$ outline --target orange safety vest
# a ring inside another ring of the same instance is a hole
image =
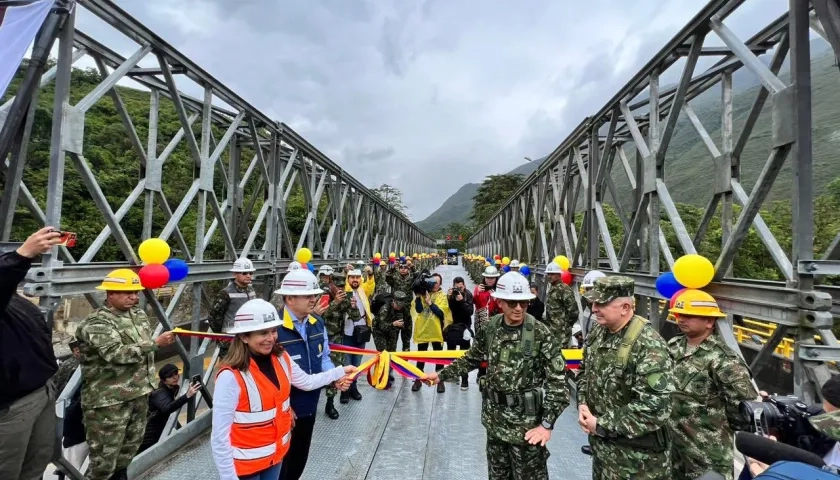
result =
[[[235,410],[230,436],[233,453],[235,471],[238,476],[251,475],[281,463],[288,450],[291,436],[291,409],[290,404],[291,382],[291,358],[284,351],[274,364],[275,373],[280,385],[279,389],[262,373],[254,360],[250,359],[250,367],[246,372],[224,367],[218,373],[227,370],[233,372],[240,388],[239,401]]]

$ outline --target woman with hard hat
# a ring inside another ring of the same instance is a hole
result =
[[[282,323],[277,310],[266,300],[254,299],[245,303],[237,312],[233,324],[226,329],[226,333],[234,334],[228,354],[222,361],[216,380],[212,418],[211,445],[220,480],[278,480],[283,458],[288,451],[294,419],[290,404],[291,387],[309,391],[340,380],[342,390],[350,386],[345,376],[356,371],[354,366],[337,367],[328,371],[312,375],[306,374],[277,343],[277,329]]]

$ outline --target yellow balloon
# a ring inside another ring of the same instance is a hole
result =
[[[510,258],[508,257],[503,257],[502,261],[502,265],[509,265],[510,261]]]
[[[374,258],[377,259],[381,259],[381,253],[377,252],[376,254],[375,252]]]
[[[171,251],[166,241],[159,238],[150,238],[141,243],[138,250],[139,255],[142,261],[146,264],[163,264],[169,258]]]
[[[696,289],[700,289],[708,285],[713,279],[715,272],[714,265],[706,258],[697,254],[689,254],[681,257],[674,263],[673,270],[674,276],[679,283],[687,288]]]
[[[558,255],[553,259],[553,263],[555,263],[559,265],[561,269],[565,271],[569,270],[570,266],[570,262],[568,258],[567,257],[562,255]]]
[[[296,261],[303,263],[308,263],[312,259],[313,255],[310,249],[304,247],[298,250],[295,257]]]

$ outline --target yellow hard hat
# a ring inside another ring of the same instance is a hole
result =
[[[680,294],[674,305],[670,310],[671,313],[693,316],[722,318],[727,316],[720,309],[715,299],[709,294],[701,290],[693,289],[689,289]]]
[[[135,272],[129,269],[119,269],[112,271],[105,277],[100,285],[95,288],[99,290],[112,291],[140,291],[144,290],[139,277]]]

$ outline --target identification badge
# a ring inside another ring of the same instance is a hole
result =
[[[507,363],[510,359],[510,351],[508,348],[504,348],[501,353],[500,358],[500,362],[504,364],[505,363]]]
[[[293,360],[299,360],[301,359],[301,355],[295,355],[290,357]]]

